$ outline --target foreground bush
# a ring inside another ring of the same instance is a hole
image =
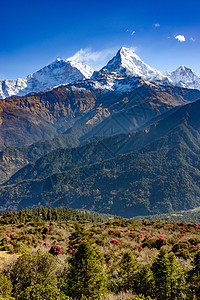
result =
[[[7,299],[13,299],[10,297],[12,289],[12,284],[10,280],[3,274],[0,273],[0,300]]]
[[[46,286],[38,284],[37,285],[28,287],[25,291],[21,293],[18,299],[21,300],[70,300],[70,298],[63,293],[58,290],[57,288],[50,285],[46,285]]]
[[[56,276],[54,275],[55,267],[55,258],[51,254],[38,251],[33,254],[25,254],[19,257],[15,263],[8,272],[13,286],[13,294],[16,296],[29,287],[38,284],[50,284],[54,285],[56,282]]]

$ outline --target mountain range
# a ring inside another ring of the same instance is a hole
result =
[[[4,98],[16,95],[23,96],[33,92],[38,92],[64,84],[65,84],[91,78],[98,78],[106,72],[113,73],[124,76],[133,77],[140,77],[153,82],[157,82],[157,81],[177,86],[195,89],[200,89],[200,78],[195,74],[193,70],[185,66],[181,66],[176,70],[172,72],[163,72],[156,70],[144,63],[132,49],[122,47],[112,59],[108,63],[108,64],[99,71],[95,71],[92,67],[83,64],[72,59],[63,60],[61,59],[57,59],[52,63],[38,71],[29,75],[23,79],[19,78],[16,80],[0,80],[0,98]],[[113,86],[113,78],[106,83],[108,88]]]
[[[15,81],[16,90],[11,89],[7,93],[5,87],[0,104],[0,211],[45,205],[57,206],[68,206],[74,208],[81,208],[120,215],[125,217],[170,212],[194,208],[200,206],[200,166],[199,162],[200,140],[200,124],[199,120],[200,102],[200,80],[191,69],[182,66],[173,72],[160,72],[147,65],[137,56],[133,50],[122,47],[106,66],[98,71],[71,60],[59,60],[26,78],[24,88],[20,90]],[[14,96],[5,98],[11,92]],[[1,86],[5,85],[2,80]]]

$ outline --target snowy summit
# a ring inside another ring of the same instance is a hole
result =
[[[86,79],[91,77],[94,71],[94,69],[79,62],[72,60],[64,60],[57,58],[54,62],[34,73],[29,75],[23,79],[11,80],[0,80],[0,98],[5,98],[13,95],[17,95],[22,96],[32,92],[37,92],[46,90],[48,88],[52,88],[56,86],[80,80]]]

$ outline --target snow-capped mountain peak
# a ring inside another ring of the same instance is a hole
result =
[[[11,80],[0,80],[0,98],[8,97],[14,95],[18,95],[22,96],[27,94],[31,92],[37,92],[42,91],[48,88],[52,88],[56,86],[81,80],[90,78],[94,71],[94,69],[79,62],[72,60],[65,60],[58,58],[53,62],[40,70],[34,73],[29,75],[23,79]]]
[[[162,79],[164,75],[160,72],[154,69],[142,61],[138,55],[131,49],[123,47],[121,47],[115,56],[109,61],[107,65],[100,70],[100,72],[104,72],[106,70],[110,72],[115,72],[122,75],[133,76],[142,77],[148,80],[155,79]]]
[[[200,89],[200,78],[195,74],[193,70],[185,66],[181,66],[176,70],[172,72],[165,72],[159,71],[153,68],[141,60],[139,56],[132,49],[121,47],[115,56],[108,62],[106,66],[102,68],[99,72],[94,73],[93,77],[99,77],[99,74],[102,74],[106,72],[114,72],[123,76],[134,77],[141,77],[146,80],[154,82],[163,82],[167,84],[175,85],[187,88],[191,88]]]
[[[200,89],[200,79],[195,73],[192,69],[186,66],[180,66],[174,71],[170,73],[169,72],[170,78],[171,80],[174,85],[182,86],[183,87],[196,89]]]

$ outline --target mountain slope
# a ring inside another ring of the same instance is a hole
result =
[[[193,101],[200,98],[200,92],[197,90],[185,89],[177,87],[169,87],[165,86],[165,90],[162,88],[142,82],[142,85],[136,85],[130,92],[120,93],[109,92],[105,93],[100,89],[96,89],[90,84],[87,90],[73,85],[63,86],[48,92],[41,93],[26,97],[8,98],[0,101],[0,108],[2,107],[0,134],[0,150],[0,183],[2,183],[22,167],[44,155],[51,151],[60,147],[73,147],[84,143],[88,140],[101,139],[109,135],[125,133],[132,131],[136,131],[160,118],[174,107]],[[61,132],[66,133],[57,138],[53,137]],[[40,142],[36,142],[39,139],[49,139],[54,138],[52,142],[49,140],[44,140]],[[32,143],[36,141],[33,145],[21,147],[15,147]],[[29,123],[24,125],[23,121]],[[43,124],[48,127],[45,129]]]
[[[21,97],[7,98],[0,101],[0,151],[9,146],[21,146],[34,143],[42,139],[51,139],[64,132],[91,110],[94,108],[96,100],[99,95],[99,90],[94,92],[81,89],[77,89],[72,86],[67,87],[61,86],[51,91],[43,92],[25,97]]]
[[[55,174],[44,179],[36,180],[26,180],[18,183],[0,187],[0,197],[2,205],[2,209],[13,207],[18,208],[42,204],[55,206],[66,205],[73,208],[84,208],[104,212],[108,212],[128,217],[162,212],[170,212],[183,209],[188,209],[200,206],[200,190],[199,186],[200,174],[200,123],[199,119],[200,101],[184,106],[171,115],[147,128],[142,132],[137,134],[141,135],[138,139],[138,145],[143,135],[143,146],[138,150],[125,154],[120,154],[115,157],[96,163],[76,168],[76,167],[66,172]],[[95,147],[89,149],[97,156]],[[134,138],[129,145],[131,148]]]
[[[23,79],[20,78],[16,80],[0,80],[0,98],[4,98],[9,97],[13,95],[17,95],[21,96],[26,95],[29,93],[43,91],[49,88],[52,88],[56,86],[84,79],[91,77],[94,71],[92,67],[84,65],[75,61],[71,60],[72,61],[66,60],[57,59],[49,65],[34,73],[29,75]]]
[[[75,168],[92,164],[116,157],[122,153],[126,153],[141,149],[146,145],[164,135],[168,133],[175,126],[182,122],[182,118],[177,118],[177,114],[172,114],[171,119],[169,116],[169,126],[165,126],[167,120],[157,122],[150,127],[139,131],[122,134],[101,138],[95,136],[95,141],[85,144],[85,145],[69,149],[70,148],[60,148],[52,151],[35,161],[27,165],[14,174],[4,185],[15,184],[23,180],[34,179],[44,179],[55,173],[62,172]],[[181,113],[184,117],[187,106],[185,106]]]

